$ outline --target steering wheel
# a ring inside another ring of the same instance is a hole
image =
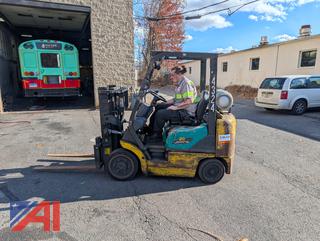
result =
[[[158,99],[156,100],[160,100],[164,102],[168,102],[167,101],[163,96],[159,95],[156,91],[150,90],[147,92],[149,93],[155,97],[156,98]]]

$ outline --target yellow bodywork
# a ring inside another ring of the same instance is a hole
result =
[[[190,152],[172,151],[168,152],[168,160],[164,161],[148,160],[141,150],[136,146],[128,142],[122,140],[120,143],[123,148],[130,151],[136,155],[140,162],[141,169],[144,174],[151,174],[161,176],[195,177],[199,163],[201,160],[209,158],[217,158],[222,159],[225,161],[227,168],[226,173],[231,173],[234,157],[235,147],[236,119],[232,114],[223,114],[218,116],[216,128],[216,149],[216,153],[198,153]]]
[[[158,162],[148,161],[148,172],[154,175],[169,176],[190,177],[194,177],[196,174],[197,168],[200,161],[207,158],[214,158],[215,156],[214,154],[198,153],[175,152],[174,152],[168,152],[168,162]]]
[[[141,150],[139,148],[132,144],[128,142],[121,140],[120,143],[121,147],[128,150],[135,154],[138,158],[140,162],[141,169],[144,174],[147,174],[147,160],[145,156]]]
[[[232,172],[232,168],[235,155],[235,148],[236,126],[236,120],[233,114],[229,113],[230,114],[220,114],[218,117],[216,124],[216,156],[226,161],[227,167],[226,173],[229,174]]]
[[[145,156],[141,150],[136,146],[132,144],[122,140],[120,143],[123,148],[128,150],[135,154],[138,158],[140,162],[142,172],[145,174],[150,174],[162,176],[169,176],[190,177],[194,177],[196,173],[197,167],[200,161],[201,160],[207,158],[212,158],[216,156],[214,154],[198,153],[173,152],[168,153],[168,162],[161,161],[157,161],[147,160]]]

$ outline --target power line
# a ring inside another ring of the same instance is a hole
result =
[[[201,17],[205,16],[219,12],[229,10],[228,14],[229,16],[231,15],[240,9],[246,6],[255,2],[261,1],[259,0],[255,0],[242,4],[240,4],[229,7],[215,11],[208,12],[204,14],[200,15]],[[230,10],[233,8],[237,8],[236,10],[232,11]]]
[[[213,11],[208,12],[201,14],[189,16],[185,16],[183,20],[190,20],[199,19],[202,17],[220,12],[227,11],[228,11],[228,15],[230,16],[236,12],[240,9],[250,4],[260,1],[261,0],[255,0],[242,4],[235,5],[221,9],[220,9]],[[182,16],[188,13],[193,12],[200,11],[210,7],[218,5],[226,2],[230,0],[225,0],[220,2],[212,4],[199,8],[186,11],[187,12],[178,13],[166,16],[158,17],[150,17],[134,16],[136,19],[152,21],[158,21],[167,20],[173,18],[177,16]],[[231,11],[232,8],[236,8],[235,10]]]
[[[204,6],[200,8],[190,10],[180,13],[173,14],[171,15],[163,16],[160,18],[166,18],[180,15],[184,15],[188,13],[200,11],[214,6],[219,5],[223,3],[227,2],[230,0],[226,0],[216,3]]]
[[[159,17],[158,18],[138,16],[134,16],[134,18],[139,19],[146,19],[150,21],[156,21],[156,19],[160,20],[164,20],[168,18],[171,18],[177,16],[184,15],[190,13],[200,11],[214,6],[230,1],[228,0],[223,0],[223,1],[216,3],[211,4],[198,8],[190,10],[184,12],[178,13],[173,14]]]

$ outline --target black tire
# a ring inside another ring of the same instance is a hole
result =
[[[138,171],[139,167],[139,163],[137,157],[133,154],[125,149],[119,148],[111,153],[111,154],[104,166],[105,172],[110,174],[114,179],[121,180],[121,181],[133,179],[136,175]]]
[[[299,100],[297,100],[294,104],[292,109],[292,113],[296,115],[302,115],[307,109],[307,102],[305,100],[301,99]]]
[[[270,108],[264,108],[265,110],[270,111],[274,111],[274,109]]]
[[[223,177],[225,173],[225,167],[223,163],[220,160],[216,159],[207,159],[203,161],[200,164],[198,171],[199,179],[200,177],[201,181],[207,184],[213,184],[219,182]]]

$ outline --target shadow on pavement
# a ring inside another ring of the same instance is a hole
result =
[[[7,107],[6,110],[10,112],[11,111],[26,111],[49,110],[58,110],[81,109],[86,109],[94,107],[94,102],[93,97],[87,96],[81,96],[77,97],[59,97],[37,98],[16,98],[12,105]]]
[[[184,178],[147,177],[140,174],[134,180],[121,182],[113,179],[109,176],[104,174],[103,170],[98,170],[94,169],[94,160],[75,161],[55,160],[38,160],[38,162],[52,163],[44,167],[52,167],[52,171],[40,171],[36,169],[44,166],[33,166],[25,168],[4,169],[0,170],[0,191],[5,195],[8,200],[0,199],[0,203],[7,203],[8,201],[18,201],[27,200],[31,198],[40,198],[49,201],[57,200],[64,203],[93,200],[105,200],[122,198],[153,193],[163,193],[180,189],[196,187],[204,185],[201,181],[196,178],[192,179]],[[9,208],[2,208],[0,211],[7,211]],[[76,170],[67,170],[72,166]],[[59,170],[55,170],[56,167],[61,169]],[[62,171],[61,168],[67,169]]]
[[[267,126],[288,132],[308,138],[318,141],[320,141],[320,109],[312,109],[308,110],[305,114],[301,116],[297,116],[292,114],[288,111],[268,111],[262,108],[255,107],[253,100],[239,100],[235,102],[235,107],[231,110],[235,115],[237,119],[245,119]]]

